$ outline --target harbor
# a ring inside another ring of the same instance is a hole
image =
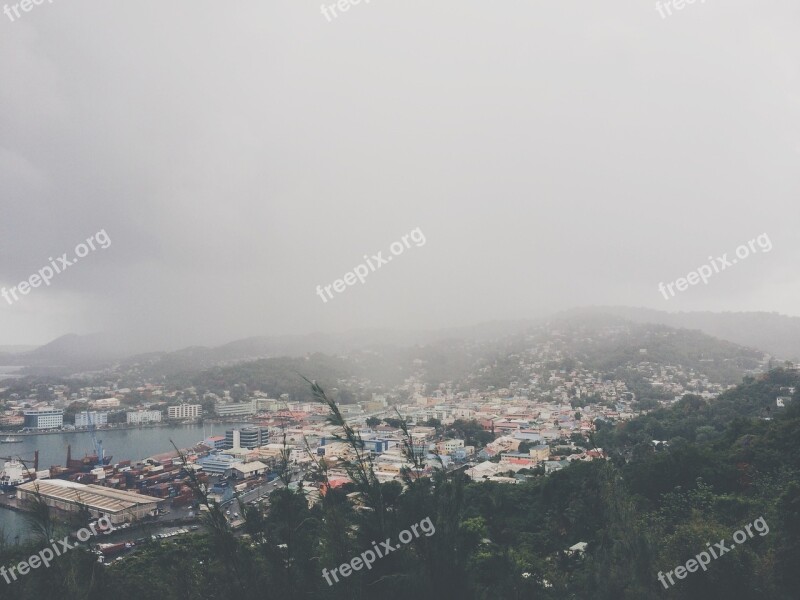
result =
[[[191,447],[204,438],[206,432],[201,424],[177,425],[148,429],[120,429],[99,431],[95,434],[112,455],[116,463],[127,461],[137,462],[151,456],[175,451],[172,442],[179,448]],[[38,471],[47,470],[51,467],[67,468],[67,456],[70,451],[76,461],[94,452],[91,431],[81,431],[39,436],[23,437],[18,443],[0,444],[0,465],[18,459],[32,471],[38,451]],[[8,496],[14,492],[7,490],[0,493],[0,529],[6,540],[11,542],[26,537],[27,524],[17,499]],[[188,518],[188,514],[175,515],[180,520]]]
[[[4,432],[0,443],[4,443],[4,440],[9,437],[17,441],[21,438],[31,436],[47,436],[60,435],[66,433],[78,433],[87,432],[89,428],[79,428],[69,429],[65,428],[54,430],[28,431],[21,430],[13,431],[9,433]],[[102,426],[98,426],[94,429],[99,432],[111,431],[134,430],[164,428],[168,428],[185,425],[192,425],[197,423],[191,422],[181,423],[155,423],[131,425],[129,424],[118,424]]]
[[[146,537],[176,535],[199,529],[200,509],[190,480],[194,480],[208,487],[211,495],[227,509],[226,515],[234,528],[240,526],[241,503],[265,503],[268,492],[283,486],[270,466],[252,458],[257,452],[240,448],[240,430],[234,430],[232,455],[220,459],[208,454],[216,445],[200,443],[209,432],[196,425],[167,427],[170,435],[153,439],[154,431],[119,431],[102,441],[98,431],[65,434],[56,438],[26,439],[21,453],[0,457],[4,461],[0,479],[0,533],[7,543],[18,543],[28,537],[30,528],[25,513],[32,499],[37,498],[52,508],[56,521],[84,511],[93,519],[106,518],[119,530],[134,529]],[[117,544],[121,553],[129,550],[133,539],[124,539]],[[60,443],[49,447],[35,442],[58,439]],[[274,466],[274,451],[264,450],[271,457],[263,460]],[[56,453],[65,445],[65,453],[60,460]],[[295,467],[296,475],[303,476],[303,471]],[[76,435],[80,445],[71,445]],[[176,446],[186,458],[179,457]],[[130,538],[132,531],[121,535]],[[248,460],[248,465],[236,461]]]
[[[171,441],[180,448],[192,446],[205,437],[208,431],[201,423],[191,425],[172,425],[155,428],[126,428],[97,430],[95,435],[109,451],[117,462],[127,460],[137,461],[152,455],[174,450]],[[22,436],[21,443],[0,444],[0,457],[21,457],[24,461],[32,463],[35,452],[39,451],[39,468],[48,468],[55,465],[64,465],[68,446],[72,447],[73,456],[82,456],[93,452],[92,432],[85,431],[68,431],[45,435]],[[12,437],[21,437],[18,433]]]

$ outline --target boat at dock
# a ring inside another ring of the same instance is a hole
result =
[[[23,440],[19,438],[15,438],[11,436],[7,436],[7,437],[0,439],[0,443],[19,443],[23,441]]]
[[[5,491],[12,490],[18,486],[33,480],[35,477],[35,471],[32,471],[24,466],[23,463],[16,459],[12,459],[11,461],[5,462],[3,470],[0,473],[0,488]]]

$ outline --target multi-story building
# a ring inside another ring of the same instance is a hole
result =
[[[458,450],[464,450],[464,439],[449,439],[443,441],[437,442],[437,452],[442,455],[450,455],[454,453]]]
[[[226,431],[225,442],[224,448],[228,449],[238,447],[252,449],[267,444],[269,439],[268,429],[257,427],[247,427],[239,429],[231,430]]]
[[[218,453],[212,453],[197,460],[197,464],[201,466],[206,473],[222,475],[235,464],[240,461],[236,457]]]
[[[362,447],[374,454],[380,454],[388,450],[392,441],[388,438],[374,438],[370,439],[362,439]],[[320,440],[319,447],[323,447],[332,444],[341,443],[338,438],[323,437]],[[302,450],[307,453],[304,447]]]
[[[532,458],[537,462],[545,461],[549,458],[550,452],[549,446],[542,444],[530,448],[529,453]]]
[[[203,412],[202,406],[198,404],[183,404],[168,407],[168,419],[181,419],[196,418],[201,416]]]
[[[436,406],[425,411],[426,420],[436,419],[442,422],[448,421],[450,415],[451,409],[447,407],[440,406]]]
[[[255,398],[256,408],[258,412],[268,411],[272,412],[277,411],[281,406],[281,402],[275,399],[263,398]]]
[[[337,404],[340,412],[344,415],[355,415],[364,413],[364,409],[360,405],[356,404]]]
[[[432,446],[429,442],[423,442],[415,441],[411,447],[412,452],[414,456],[420,457],[424,457],[429,453]]]
[[[75,427],[87,427],[91,424],[97,426],[108,424],[108,412],[101,412],[92,411],[86,412],[76,413],[74,421]]]
[[[141,411],[135,411],[127,412],[127,424],[142,424],[153,423],[162,421],[162,413],[158,411],[149,410],[151,411],[139,410]]]
[[[226,449],[225,445],[226,439],[224,436],[212,436],[205,439],[203,443],[212,448],[217,450],[221,450]]]
[[[248,416],[256,414],[256,404],[255,399],[251,401],[238,403],[221,403],[219,402],[215,404],[215,411],[217,415],[221,417],[234,416]]]
[[[63,427],[63,410],[50,408],[44,408],[24,411],[24,427],[30,429],[51,429]]]
[[[95,400],[90,401],[89,404],[92,408],[99,409],[103,409],[116,408],[120,406],[120,400],[116,398],[111,397]]]

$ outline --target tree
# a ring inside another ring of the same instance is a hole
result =
[[[587,403],[586,399],[582,398],[576,398],[578,397],[570,399],[570,404],[573,409],[583,408]]]
[[[570,435],[570,439],[572,443],[579,447],[587,447],[587,443],[586,440],[582,434],[578,432],[574,432]]]
[[[644,411],[656,409],[660,407],[660,403],[657,399],[651,398],[642,398],[637,401],[634,404],[636,410]]]
[[[494,440],[494,436],[492,432],[485,431],[479,422],[473,420],[467,421],[459,419],[445,428],[445,435],[465,440],[465,445],[469,445],[478,447],[482,447]]]
[[[127,424],[127,412],[123,411],[116,411],[114,412],[110,412],[107,417],[107,424]]]

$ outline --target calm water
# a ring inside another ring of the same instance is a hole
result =
[[[19,542],[20,538],[26,538],[27,526],[21,513],[16,512],[0,508],[0,535],[4,536],[6,542],[13,544]]]
[[[204,430],[202,425],[195,424],[147,429],[136,429],[117,431],[99,431],[97,437],[102,441],[106,456],[113,456],[112,463],[127,460],[137,461],[150,456],[173,450],[170,440],[174,441],[178,448],[190,447],[204,438]],[[20,456],[32,466],[35,450],[39,450],[39,470],[46,469],[53,465],[66,465],[67,445],[72,445],[72,458],[81,458],[92,449],[91,437],[86,431],[49,435],[25,436],[21,443],[7,444],[0,444],[0,457]],[[22,514],[0,508],[0,530],[4,531],[7,539],[12,539],[25,529]],[[226,425],[215,425],[212,433],[224,435]],[[210,435],[211,431],[210,426],[206,425],[205,434]],[[3,439],[8,434],[0,434]],[[235,426],[230,424],[226,428]]]

